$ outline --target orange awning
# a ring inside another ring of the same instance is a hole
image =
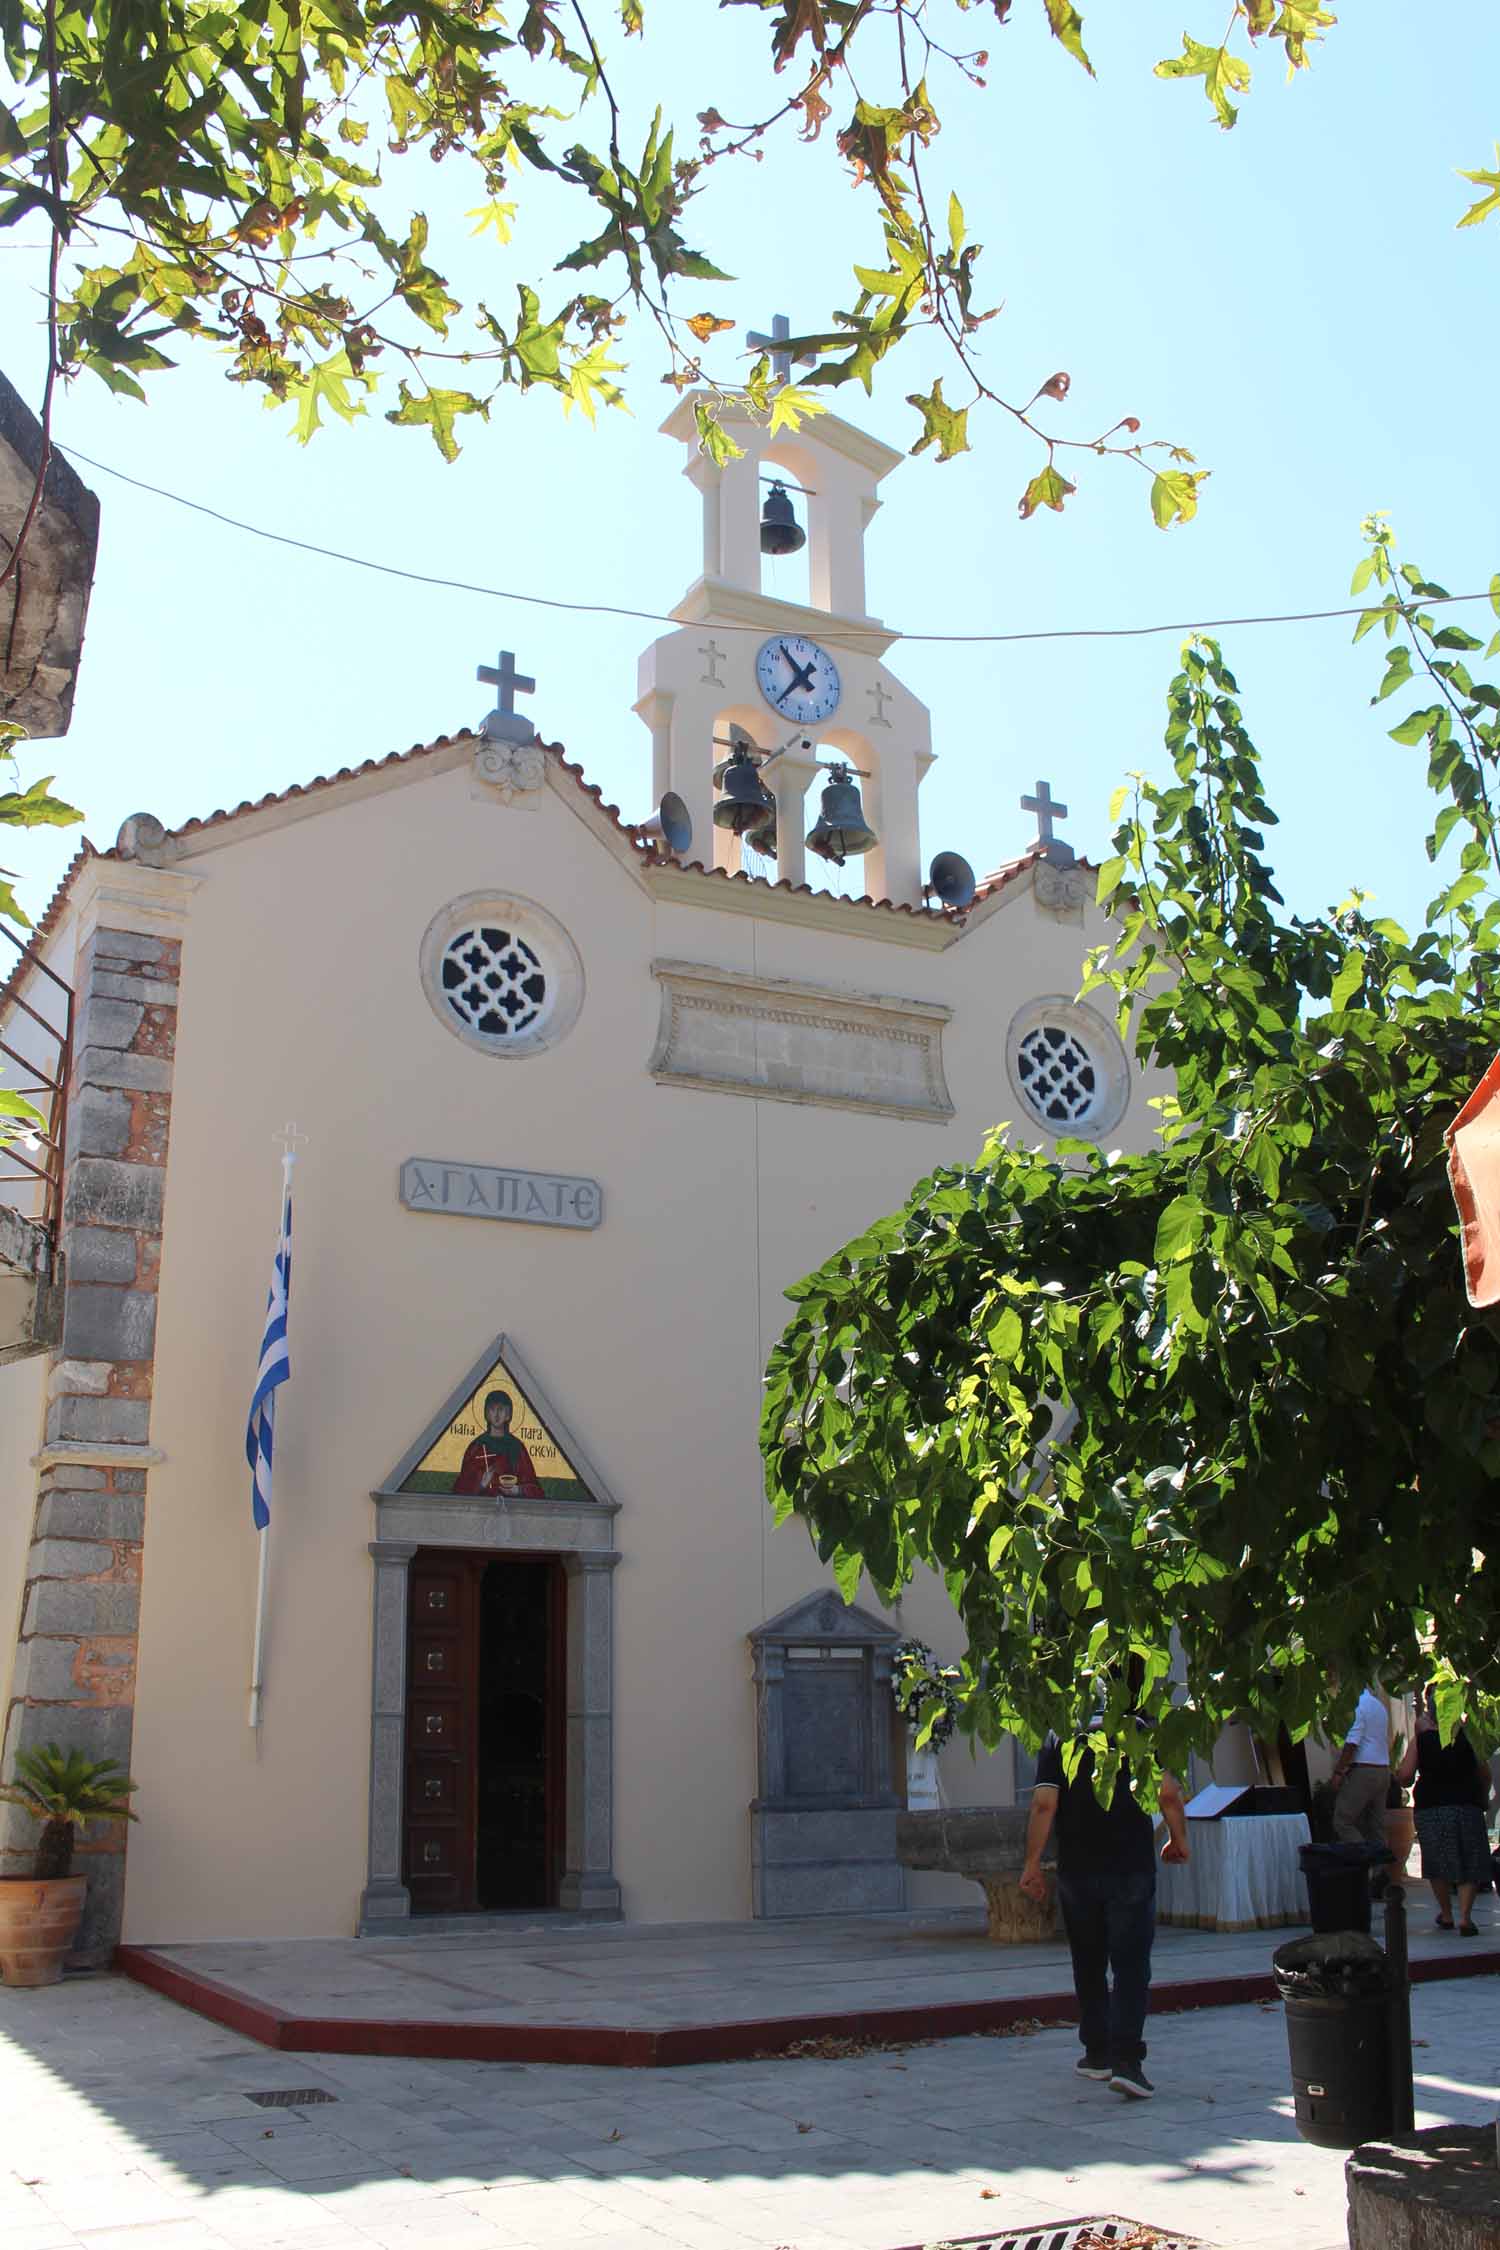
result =
[[[1445,1135],[1449,1153],[1449,1177],[1461,1223],[1466,1287],[1470,1304],[1484,1308],[1500,1302],[1500,1060],[1497,1056]]]

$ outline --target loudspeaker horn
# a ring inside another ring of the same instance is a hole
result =
[[[693,825],[685,802],[679,794],[669,790],[664,795],[654,816],[640,825],[639,834],[670,857],[682,858],[690,848],[693,840]]]
[[[977,880],[971,864],[959,853],[946,851],[936,854],[930,865],[927,890],[945,908],[956,910],[965,908],[973,902],[977,889]]]

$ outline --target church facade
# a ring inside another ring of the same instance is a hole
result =
[[[895,1618],[842,1609],[800,1526],[772,1528],[756,1445],[761,1376],[790,1284],[939,1166],[970,1157],[992,1125],[1144,1146],[1152,1112],[1106,1015],[1075,1000],[1084,952],[1103,937],[1090,875],[1049,832],[1023,857],[976,884],[924,860],[917,800],[933,751],[926,711],[883,661],[897,636],[865,612],[863,540],[898,455],[830,415],[794,439],[735,424],[744,452],[721,468],[697,451],[690,400],[666,424],[703,499],[703,567],[641,665],[636,707],[650,735],[656,819],[632,826],[518,713],[512,660],[485,725],[170,831],[144,814],[74,864],[38,933],[41,962],[74,991],[58,1333],[0,1370],[0,1670],[6,1752],[54,1740],[129,1761],[139,1825],[89,1839],[89,1944],[429,1929],[447,1917],[526,1911],[682,1921],[970,1899],[954,1878],[901,1878],[891,1842],[904,1779],[888,1701],[889,1647],[899,1631],[956,1655],[956,1624],[936,1584],[915,1585]],[[283,1149],[294,1156],[289,1380],[278,1392],[260,1692],[248,1705],[259,1583],[244,1435],[277,1233]],[[808,514],[808,598],[790,603],[760,587],[769,477]],[[1010,1802],[1016,1761],[952,1748],[943,1763],[949,1802]],[[0,998],[13,1043],[58,1002],[35,963]],[[840,851],[861,863],[861,898],[816,887]],[[28,1838],[15,1813],[1,1832],[9,1872]]]

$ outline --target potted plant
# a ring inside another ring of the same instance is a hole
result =
[[[1406,1868],[1415,1839],[1415,1818],[1407,1790],[1393,1776],[1387,1792],[1384,1822],[1387,1847],[1393,1852],[1395,1864],[1388,1872],[1393,1881],[1404,1881]]]
[[[892,1690],[896,1708],[905,1725],[907,1744],[907,1805],[910,1810],[935,1810],[940,1804],[937,1765],[938,1755],[956,1731],[959,1705],[954,1682],[960,1677],[956,1666],[939,1667],[928,1645],[910,1638],[899,1643],[892,1657]]]
[[[42,1823],[32,1875],[0,1877],[0,1978],[9,1985],[36,1986],[59,1982],[65,1958],[75,1940],[84,1905],[88,1878],[71,1873],[76,1832],[90,1819],[135,1819],[126,1801],[136,1786],[114,1760],[90,1760],[76,1749],[65,1752],[55,1743],[16,1754],[14,1782],[0,1788],[0,1800],[14,1804]]]

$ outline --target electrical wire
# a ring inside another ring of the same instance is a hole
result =
[[[688,622],[674,614],[599,602],[588,602],[499,588],[417,571],[338,550],[257,525],[123,472],[70,446],[56,444],[54,449],[131,487],[173,503],[239,532],[329,560],[408,582],[496,600],[585,615],[608,616],[680,626]],[[1109,640],[1343,619],[1378,612],[1379,604],[1359,605],[1297,612],[1195,619],[1136,626],[1038,629],[995,633],[906,632],[884,626],[862,629],[839,621],[838,638],[844,641],[863,639],[946,645],[995,645],[1074,640]],[[1500,601],[1488,591],[1419,597],[1422,607]],[[711,630],[764,636],[765,624],[716,621]]]

